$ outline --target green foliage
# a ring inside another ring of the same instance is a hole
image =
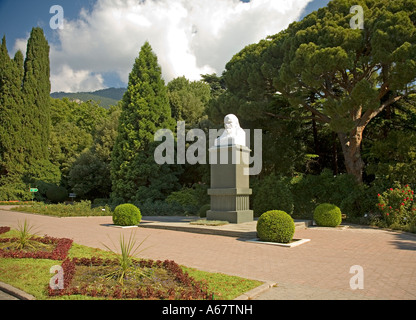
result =
[[[25,183],[21,182],[16,182],[14,183],[10,183],[6,185],[2,186],[0,186],[0,200],[3,201],[13,201],[18,200],[25,201],[32,200],[32,195],[29,191],[29,188],[27,188]]]
[[[283,211],[277,210],[273,210],[265,212],[261,215],[257,223],[257,234],[260,240],[270,242],[289,243],[293,238],[295,230],[295,225],[293,220],[290,215]]]
[[[358,182],[362,182],[363,162],[360,154],[363,130],[381,111],[412,92],[416,77],[416,51],[414,11],[416,6],[415,0],[381,1],[365,0],[356,1],[348,0],[337,0],[329,2],[328,6],[310,14],[301,21],[292,23],[287,29],[256,44],[250,45],[234,56],[227,65],[223,76],[228,89],[218,100],[215,110],[218,115],[233,108],[237,115],[251,113],[254,119],[264,116],[283,119],[288,117],[274,100],[276,96],[282,96],[289,101],[293,109],[289,117],[299,119],[311,117],[316,121],[327,124],[330,129],[337,133],[341,145],[347,172],[355,177]],[[363,6],[365,18],[364,30],[352,29],[349,23],[353,15],[349,13],[350,8],[357,4]],[[275,106],[274,112],[267,109]]]
[[[34,248],[33,244],[32,243],[32,239],[36,234],[34,231],[33,226],[28,223],[26,219],[25,219],[23,224],[22,225],[20,221],[18,221],[18,229],[17,227],[18,232],[16,244],[16,248],[17,250],[21,250],[30,248]]]
[[[108,206],[91,208],[91,201],[82,201],[78,202],[75,202],[71,204],[47,204],[36,202],[34,202],[33,206],[21,206],[11,209],[20,212],[26,212],[40,214],[44,215],[61,217],[96,216],[107,216],[112,215],[111,209]]]
[[[21,91],[21,72],[23,68],[10,58],[7,50],[5,37],[3,37],[0,49],[0,187],[3,184],[1,180],[9,176],[13,176],[22,173],[24,166],[25,154],[21,151],[24,144],[24,140],[22,136],[22,132],[23,128],[21,119],[24,109]]]
[[[50,161],[57,166],[58,166],[62,174],[62,184],[67,187],[72,187],[75,183],[69,184],[70,172],[75,163],[82,153],[91,148],[99,135],[104,139],[108,139],[107,132],[103,131],[105,126],[109,124],[112,114],[96,104],[90,103],[80,103],[72,102],[65,98],[61,100],[55,99],[51,99],[51,111],[52,127],[50,141]],[[107,141],[102,140],[102,148],[106,149],[109,146]],[[84,192],[79,193],[88,194],[88,190]],[[85,157],[81,162],[86,161]],[[111,135],[111,139],[116,138]],[[106,179],[109,179],[107,173]],[[114,142],[112,140],[111,147]]]
[[[59,184],[61,179],[61,173],[58,166],[55,165],[48,160],[37,160],[32,163],[26,170],[23,176],[23,180],[27,183],[36,185],[40,181],[45,182],[43,183]]]
[[[80,155],[71,166],[68,176],[68,184],[77,195],[83,198],[93,199],[99,197],[109,197],[111,193],[111,175],[110,170],[111,158],[111,154],[117,134],[118,121],[121,110],[118,108],[111,108],[106,116],[101,123],[97,124],[95,131],[95,138],[91,147]]]
[[[141,213],[139,208],[132,204],[122,204],[118,206],[114,209],[113,216],[113,223],[117,225],[124,226],[131,226],[139,224],[141,220]]]
[[[294,200],[291,192],[289,186],[289,180],[271,174],[258,182],[253,188],[253,209],[256,216],[258,216],[267,211],[272,210],[282,210],[286,212],[291,215],[294,209]]]
[[[68,193],[66,189],[66,188],[58,186],[50,186],[46,192],[46,195],[49,200],[54,203],[60,203],[65,201],[68,197]]]
[[[47,41],[41,28],[33,28],[28,41],[27,46],[26,58],[24,62],[24,74],[22,88],[22,92],[25,106],[24,115],[21,120],[24,128],[22,132],[25,142],[26,163],[29,164],[36,160],[48,160],[49,153],[48,148],[50,129],[50,98],[49,96],[51,87],[50,83],[49,46]]]
[[[76,193],[79,197],[93,199],[97,197],[101,198],[107,196],[111,193],[111,185],[109,164],[103,161],[90,149],[79,156],[71,168],[68,177],[68,183],[74,193]]]
[[[207,194],[207,186],[200,184],[196,184],[191,188],[185,187],[178,191],[172,193],[166,198],[165,202],[169,204],[179,205],[184,209],[182,214],[189,215],[198,215],[200,207],[210,202],[209,196]]]
[[[322,203],[315,208],[313,217],[318,226],[329,227],[335,227],[342,223],[342,216],[340,208],[332,204],[326,203]]]
[[[149,43],[147,41],[143,46],[130,74],[128,88],[122,100],[122,110],[119,121],[118,133],[112,154],[111,170],[112,190],[112,197],[135,202],[143,201],[143,199],[162,200],[173,191],[177,190],[177,173],[168,165],[157,165],[154,159],[154,151],[158,143],[154,141],[154,135],[160,129],[169,129],[173,131],[175,124],[172,118],[166,88],[161,75],[161,69]]]
[[[146,239],[144,239],[141,243],[137,245],[135,238],[133,233],[131,233],[129,238],[127,241],[124,239],[124,235],[120,235],[120,239],[119,243],[121,254],[117,256],[118,260],[118,266],[117,270],[106,275],[106,278],[116,278],[119,283],[122,285],[126,276],[128,272],[134,269],[135,273],[140,273],[140,276],[148,276],[144,271],[136,270],[139,268],[134,268],[133,262],[132,258],[143,250],[137,252],[137,251]],[[108,249],[115,254],[118,252],[112,250],[111,248],[105,245],[107,249]]]
[[[397,227],[398,226],[406,230],[415,229],[416,225],[416,205],[414,199],[414,192],[410,186],[406,184],[403,188],[399,183],[394,188],[390,188],[381,194],[378,194],[378,202],[377,206],[387,227],[393,226]]]
[[[210,204],[206,204],[199,208],[198,213],[199,217],[204,218],[206,217],[208,209],[209,211],[210,209]]]
[[[204,82],[196,81],[191,82],[184,77],[174,78],[167,86],[169,102],[172,112],[172,117],[177,121],[185,121],[187,126],[190,128],[194,128],[203,119],[204,115],[205,109],[210,99],[210,86]]]
[[[169,203],[165,201],[161,200],[152,201],[151,198],[140,202],[135,202],[139,206],[143,216],[183,216],[185,213],[183,206],[175,202]]]
[[[295,200],[294,216],[298,218],[311,219],[316,205],[322,203],[333,203],[340,207],[345,214],[349,217],[361,217],[366,213],[372,211],[375,199],[373,195],[373,189],[364,185],[358,184],[353,176],[345,174],[334,176],[331,170],[326,169],[319,175],[299,175],[291,180],[291,191]]]
[[[374,174],[376,180],[385,185],[389,184],[391,185],[397,182],[401,184],[410,183],[416,183],[416,176],[414,173],[414,168],[416,164],[416,146],[414,142],[416,138],[416,133],[409,131],[398,131],[395,130],[388,133],[386,138],[374,142],[369,151],[369,159],[371,159],[371,163],[367,170],[367,174]]]

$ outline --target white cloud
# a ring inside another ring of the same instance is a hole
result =
[[[88,92],[98,90],[103,88],[104,78],[99,74],[94,74],[87,70],[78,70],[74,71],[72,68],[65,64],[63,65],[51,75],[51,91],[54,92],[60,91],[67,92]]]
[[[143,43],[148,40],[159,59],[165,81],[169,81],[176,77],[184,75],[191,80],[200,79],[200,74],[215,73],[220,74],[229,60],[246,45],[257,42],[269,35],[276,34],[298,18],[310,0],[253,0],[249,3],[243,3],[238,0],[98,0],[90,12],[83,10],[76,20],[65,21],[64,30],[57,30],[60,42],[58,46],[51,44],[51,73],[52,87],[54,91],[74,90],[87,91],[88,88],[99,89],[103,87],[103,74],[109,72],[118,74],[123,82],[127,83],[129,73]]]

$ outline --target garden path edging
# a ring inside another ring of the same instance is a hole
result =
[[[0,290],[4,291],[4,292],[17,298],[20,300],[36,300],[36,298],[32,295],[29,294],[21,290],[10,285],[0,281]]]
[[[264,281],[264,284],[261,285],[241,295],[234,299],[235,300],[251,300],[255,298],[259,295],[263,293],[273,287],[277,285],[277,283],[270,281]]]

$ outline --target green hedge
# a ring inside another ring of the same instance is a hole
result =
[[[257,234],[260,240],[270,242],[289,243],[293,238],[295,231],[295,225],[293,220],[291,216],[284,211],[276,210],[272,210],[266,212],[261,215],[257,223]]]

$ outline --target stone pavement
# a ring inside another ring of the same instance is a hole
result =
[[[311,241],[294,248],[288,248],[245,241],[250,237],[238,236],[229,236],[179,231],[148,227],[153,223],[186,223],[175,218],[166,218],[144,217],[142,223],[143,227],[124,229],[111,226],[112,217],[87,217],[59,218],[9,211],[0,207],[0,226],[17,227],[18,221],[22,222],[26,219],[37,228],[39,234],[47,234],[51,236],[72,238],[76,243],[105,250],[104,244],[111,246],[112,242],[117,243],[121,234],[129,235],[133,231],[138,241],[146,239],[142,247],[147,248],[140,255],[144,258],[165,260],[169,259],[183,265],[207,271],[224,273],[258,280],[276,282],[277,286],[261,294],[256,298],[261,300],[274,299],[323,299],[327,300],[346,299],[416,299],[416,236],[412,234],[355,226],[344,229],[322,228],[317,227],[297,228],[294,238],[311,239]],[[350,280],[355,274],[350,274],[350,268],[355,265],[361,266],[364,271],[364,289],[351,290]],[[176,219],[172,222],[165,219]]]

